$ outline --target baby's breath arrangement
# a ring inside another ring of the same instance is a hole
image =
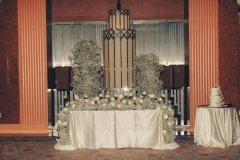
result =
[[[72,56],[69,57],[70,62],[73,69],[73,78],[72,85],[74,93],[81,96],[86,94],[90,96],[94,96],[98,95],[99,87],[100,85],[99,80],[101,76],[101,50],[100,48],[95,41],[91,40],[82,40],[75,44],[74,47],[71,52],[72,52]]]
[[[159,79],[160,75],[160,74],[163,70],[163,66],[160,65],[159,62],[157,55],[153,54],[148,54],[138,55],[136,59],[136,83],[139,88],[143,91],[146,91],[151,93],[155,93],[155,94],[159,93],[162,88],[163,82]]]

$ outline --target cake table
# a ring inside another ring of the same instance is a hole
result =
[[[228,147],[231,145],[240,145],[240,129],[239,120],[236,109],[233,107],[218,107],[202,106],[198,106],[196,113],[195,125],[194,134],[194,142],[198,145],[200,145],[206,147],[218,147],[223,148]]]

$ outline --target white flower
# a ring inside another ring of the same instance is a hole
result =
[[[88,103],[90,101],[87,99],[85,99],[85,102]]]
[[[125,91],[124,96],[128,96],[128,92],[126,92]]]
[[[121,93],[118,97],[121,99],[124,97]]]
[[[68,124],[68,122],[63,122],[63,126],[67,126]]]
[[[74,103],[72,106],[73,110],[76,106]]]
[[[107,95],[105,95],[105,98],[109,98],[110,97],[107,93]]]
[[[106,106],[105,102],[104,104],[102,104],[103,107],[107,107]]]
[[[53,132],[50,130],[48,130],[48,136],[52,136]]]
[[[164,119],[168,119],[168,115],[166,114],[164,114]]]
[[[134,103],[132,101],[128,101],[128,105],[132,105]]]
[[[114,101],[113,103],[112,101],[111,106],[114,107],[115,105]]]
[[[166,130],[162,130],[163,135],[164,134],[167,134],[167,131]]]
[[[102,98],[104,96],[101,94],[99,94],[99,97]]]
[[[77,101],[79,98],[79,96],[78,95],[74,95],[74,97]]]
[[[159,104],[156,108],[157,110],[161,110],[161,106]]]
[[[133,95],[133,93],[129,93],[129,96],[132,97]]]
[[[65,115],[62,110],[59,114],[60,117],[65,117]]]
[[[149,94],[148,96],[151,98],[155,98],[155,94]]]
[[[60,127],[62,124],[61,120],[57,120],[59,121],[57,122]]]
[[[170,111],[171,113],[172,110],[170,106],[168,109],[168,111]]]
[[[133,97],[133,100],[136,101],[137,99],[137,97]]]
[[[64,108],[63,110],[64,112],[68,112],[69,109],[68,108]],[[73,105],[74,105],[74,104],[73,103]]]
[[[172,126],[174,124],[172,122],[168,122],[168,126]]]
[[[146,95],[147,94],[144,90],[144,92],[142,92],[142,95]]]
[[[101,102],[107,103],[109,100],[105,98],[101,100],[103,101]]]
[[[123,99],[122,104],[126,104],[126,100],[124,100]]]
[[[115,98],[113,97],[112,96],[111,101],[115,101]]]
[[[56,137],[58,136],[58,132],[53,132],[53,136]]]
[[[82,100],[84,99],[79,99],[80,102],[84,101]]]
[[[140,99],[139,101],[142,105],[144,101],[143,100],[143,99]]]
[[[158,97],[158,101],[161,102],[164,100],[160,97],[159,99]]]
[[[95,100],[98,101],[99,101],[100,98],[99,97],[95,97]]]
[[[88,98],[88,96],[86,95],[84,95],[84,98]]]
[[[161,97],[165,97],[165,94],[161,94]]]
[[[90,101],[91,106],[92,105],[96,103],[94,101]]]
[[[68,101],[65,106],[68,107],[69,105]]]
[[[114,97],[117,98],[119,96],[116,94],[114,94]]]
[[[165,105],[163,105],[163,109],[166,109],[168,107]]]
[[[123,107],[119,104],[118,103],[117,108],[120,108]]]

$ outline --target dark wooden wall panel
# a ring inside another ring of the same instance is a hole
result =
[[[188,72],[189,68],[187,65],[175,65],[171,66],[173,67],[173,86],[174,88],[187,87],[189,86],[189,76]]]
[[[164,70],[161,74],[160,78],[163,82],[163,87],[166,88],[173,88],[173,66],[164,66]]]
[[[19,97],[19,91],[18,68],[18,30],[17,7],[17,0],[13,0],[7,1],[5,0],[0,3],[0,61],[0,111],[1,113],[0,124],[16,124],[20,123],[20,118]]]
[[[239,64],[240,66],[239,47],[239,26],[238,7],[237,2],[232,0],[224,1],[226,0],[220,0],[219,3],[219,18],[218,16],[219,22],[219,83],[221,87],[223,94],[226,103],[230,103],[237,107],[239,110],[240,108],[239,93],[240,85],[239,76],[240,78]]]
[[[52,0],[52,17],[53,21],[86,21],[90,20],[97,21],[106,21],[108,17],[107,13],[109,9],[113,9],[116,8],[116,0],[88,0],[90,1],[82,0]],[[166,19],[184,19],[184,0],[121,0],[122,8],[129,9],[131,13],[131,19],[138,20]]]
[[[66,90],[71,89],[71,80],[72,82],[71,73],[71,67],[55,67],[55,81],[56,89],[62,90]]]

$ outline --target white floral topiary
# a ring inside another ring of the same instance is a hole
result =
[[[154,54],[143,54],[145,55],[141,55],[137,56],[136,61],[136,83],[140,90],[150,92],[148,93],[153,93],[158,94],[162,88],[163,82],[158,78],[160,78],[160,74],[163,70],[163,65],[162,67],[159,63],[158,57]]]
[[[80,96],[85,95],[92,96],[90,97],[98,95],[98,93],[100,85],[101,69],[101,49],[94,40],[82,40],[74,45],[74,47],[71,52],[72,52],[72,56],[69,57],[70,62],[73,69],[73,78],[72,85],[74,93],[75,93]]]

